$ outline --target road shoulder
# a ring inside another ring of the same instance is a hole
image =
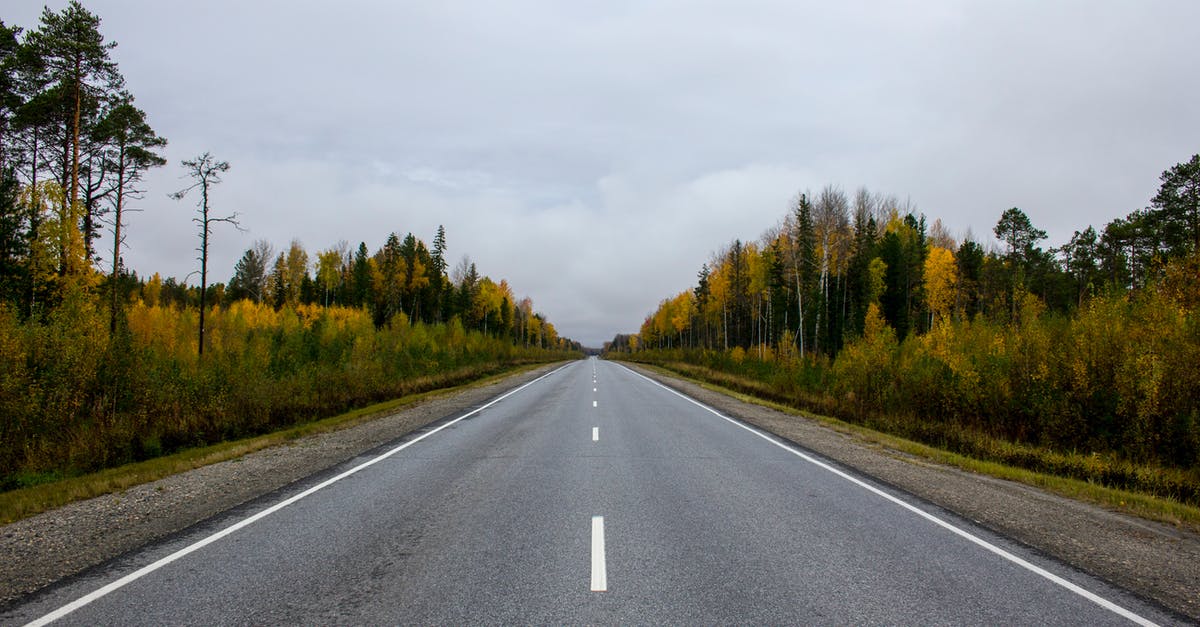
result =
[[[1083,571],[1103,579],[1200,622],[1200,535],[1059,496],[1024,484],[983,476],[921,459],[854,438],[806,418],[740,400],[634,364],[625,364],[641,373],[731,416],[781,437],[822,456],[912,494]]]

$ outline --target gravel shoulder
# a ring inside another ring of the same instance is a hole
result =
[[[1200,535],[1057,496],[1029,486],[969,473],[869,444],[805,418],[756,405],[629,364],[638,371],[732,416],[771,432],[820,455],[913,494],[1073,566],[1200,622]],[[431,398],[358,426],[298,439],[288,445],[265,450],[108,495],[76,503],[0,527],[0,607],[4,607],[41,588],[338,464],[430,425],[458,415],[557,367],[549,365],[458,392]]]
[[[829,459],[908,492],[1079,569],[1200,622],[1200,535],[1059,496],[1027,485],[968,472],[867,443],[806,418],[740,400],[633,364],[625,364],[633,369],[731,416],[770,432]]]
[[[225,511],[334,466],[442,420],[460,415],[561,365],[551,364],[452,393],[428,398],[400,410],[348,428],[300,438],[284,446],[274,447],[134,487],[125,491],[81,501],[0,527],[0,608],[65,577],[71,576]]]

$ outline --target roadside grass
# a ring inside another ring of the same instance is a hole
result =
[[[486,369],[468,368],[458,372],[422,378],[413,382],[413,388],[426,390],[357,409],[335,416],[303,423],[271,433],[184,450],[173,454],[78,476],[68,477],[0,493],[0,524],[6,524],[81,500],[118,492],[189,470],[237,458],[268,448],[281,445],[307,436],[350,428],[395,412],[405,406],[492,383],[503,378],[539,367],[541,362]]]
[[[835,418],[802,410],[790,405],[726,387],[730,382],[743,390],[761,387],[761,382],[750,380],[740,381],[741,377],[727,373],[713,372],[711,380],[706,369],[681,364],[681,368],[637,362],[642,366],[662,374],[683,379],[709,390],[746,402],[777,410],[794,416],[809,419],[868,444],[903,453],[931,462],[1001,479],[1013,481],[1040,488],[1073,499],[1093,503],[1102,507],[1200,532],[1200,508],[1172,498],[1106,486],[1095,482],[1059,476],[972,457],[914,441]]]

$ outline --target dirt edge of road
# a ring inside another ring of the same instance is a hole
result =
[[[733,417],[777,435],[815,453],[905,491],[1064,562],[1200,622],[1200,536],[1072,500],[1025,485],[961,471],[861,441],[811,420],[739,400],[680,379],[633,367],[638,371]],[[0,611],[51,584],[334,466],[430,425],[461,414],[558,367],[554,364],[421,402],[375,420],[346,429],[301,438],[292,443],[176,475],[121,492],[79,502],[0,527]]]
[[[630,364],[623,364],[722,413],[769,432],[828,459],[903,490],[1092,575],[1105,580],[1200,623],[1200,535],[1059,496],[1031,486],[971,473],[868,443],[804,417],[749,403],[690,382]]]

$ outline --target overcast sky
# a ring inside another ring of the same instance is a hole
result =
[[[389,232],[413,233],[430,243],[439,223],[446,226],[451,266],[466,253],[486,275],[508,279],[519,297],[528,295],[564,335],[597,347],[618,332],[633,332],[659,301],[693,285],[700,265],[733,238],[754,239],[782,218],[797,193],[835,183],[850,192],[860,186],[904,198],[960,236],[969,230],[986,243],[1003,209],[1020,206],[1057,246],[1088,224],[1099,226],[1148,204],[1162,171],[1200,151],[1200,1],[876,2],[665,2],[598,0],[575,2],[299,2],[86,0],[83,4],[98,15],[128,87],[168,145],[170,165],[148,176],[146,196],[129,220],[127,264],[141,274],[183,277],[197,268],[191,201],[170,201],[166,194],[186,186],[179,162],[207,150],[233,166],[212,196],[216,213],[237,211],[248,233],[219,228],[209,260],[218,280],[227,280],[238,257],[259,237],[282,248],[295,237],[314,255],[341,240],[378,249]],[[17,0],[0,9],[4,23],[35,27],[43,3]]]

